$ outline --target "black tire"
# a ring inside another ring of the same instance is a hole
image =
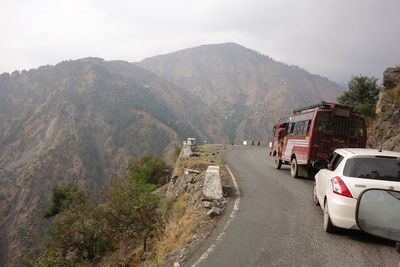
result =
[[[338,228],[332,224],[332,222],[330,218],[328,206],[328,202],[326,201],[324,205],[324,231],[328,233],[334,234],[338,232]]]
[[[313,190],[313,201],[316,206],[320,206],[320,204],[317,197],[316,192],[316,185],[314,185]]]
[[[277,153],[274,158],[274,167],[277,169],[281,169],[282,163],[282,162],[279,158]]]
[[[291,175],[293,178],[297,178],[299,177],[298,175],[299,169],[297,168],[299,168],[297,163],[297,159],[294,157],[291,161],[290,171]]]

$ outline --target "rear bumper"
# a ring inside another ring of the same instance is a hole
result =
[[[334,193],[330,193],[327,197],[329,213],[332,222],[335,226],[348,229],[359,229],[356,223],[355,218],[355,214],[357,199],[346,197],[344,197]]]

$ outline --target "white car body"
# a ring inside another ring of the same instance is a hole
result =
[[[350,229],[358,229],[355,219],[355,214],[357,199],[361,192],[367,189],[374,188],[400,190],[400,181],[394,181],[382,180],[371,178],[362,178],[345,176],[344,171],[349,159],[360,158],[369,158],[386,160],[387,159],[397,161],[400,159],[400,153],[389,151],[379,151],[376,149],[364,149],[348,148],[335,150],[336,155],[330,163],[334,166],[330,169],[323,169],[318,172],[315,177],[316,183],[315,182],[314,197],[319,203],[327,218],[324,217],[324,227],[326,232],[333,232],[326,229],[326,219],[330,219],[330,223],[335,227]],[[340,188],[341,183],[333,183],[332,180],[336,177],[340,177],[342,181],[350,192],[351,197],[341,195],[333,191],[333,184]],[[353,167],[355,171],[355,161],[352,161]],[[333,161],[340,159],[343,156],[339,163]],[[327,210],[325,210],[325,204],[327,201]],[[345,172],[349,173],[348,168]]]

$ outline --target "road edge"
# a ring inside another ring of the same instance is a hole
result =
[[[226,222],[224,226],[219,234],[215,240],[203,254],[190,266],[195,267],[196,267],[209,257],[209,256],[214,250],[221,241],[222,241],[227,229],[233,220],[237,213],[239,209],[240,201],[240,192],[237,181],[235,177],[229,167],[228,164],[224,164],[229,173],[231,177],[235,190],[236,198],[229,218]]]

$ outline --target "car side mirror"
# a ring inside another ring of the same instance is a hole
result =
[[[366,233],[379,237],[394,241],[396,241],[396,249],[400,254],[400,192],[398,191],[381,189],[368,189],[361,193],[357,201],[356,214],[356,221],[359,228]]]

